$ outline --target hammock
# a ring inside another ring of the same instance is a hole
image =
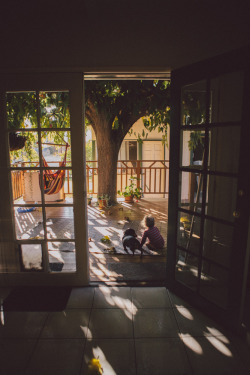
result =
[[[64,184],[65,178],[65,170],[59,169],[55,172],[53,172],[47,169],[43,171],[44,192],[44,193],[48,195],[56,194],[60,191]],[[66,148],[64,157],[63,161],[59,164],[59,168],[64,167],[65,167],[66,163],[66,159],[68,144],[65,145]],[[42,155],[43,165],[43,167],[49,167],[47,162],[46,161]]]

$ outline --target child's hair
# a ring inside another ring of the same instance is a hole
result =
[[[155,217],[150,216],[146,216],[144,220],[145,220],[145,225],[150,228],[154,226],[155,223],[154,218]]]

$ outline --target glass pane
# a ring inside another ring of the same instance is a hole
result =
[[[38,143],[37,145],[38,139],[38,132],[23,132],[21,133],[9,133],[9,147],[10,163],[11,167],[34,167],[39,165],[39,156]],[[19,137],[24,138],[24,142],[19,143]]]
[[[74,226],[73,207],[46,207],[46,217],[47,239],[74,239],[75,234],[74,233]]]
[[[179,200],[179,206],[196,212],[201,212],[202,194],[203,175],[198,173],[186,172],[181,172],[180,175],[181,175],[180,182],[181,186]]]
[[[42,151],[42,155],[50,167],[58,167],[63,161],[64,166],[71,166],[71,134],[69,130],[64,132],[60,131],[56,132],[52,131],[41,132]]]
[[[240,71],[223,75],[211,80],[211,122],[221,122],[240,121],[242,116],[242,101],[243,93],[244,73]]]
[[[223,127],[217,127],[211,129],[210,134],[210,161],[209,159],[210,170],[215,171],[233,173],[237,173],[238,171],[239,158],[240,144],[240,134],[241,128],[237,126]]]
[[[53,202],[64,202],[65,197],[64,193],[64,189],[65,177],[66,171],[62,169],[59,168],[58,170],[44,170],[43,179],[43,187],[45,195],[44,194],[45,201],[46,203]],[[39,190],[40,188],[40,183],[39,185]]]
[[[193,290],[197,290],[198,278],[198,258],[192,255],[188,254],[187,254],[183,256],[183,251],[179,251],[179,248],[177,251],[177,261],[175,273],[176,280],[177,280],[184,284]]]
[[[36,92],[24,92],[18,93],[8,92],[6,95],[6,102],[7,112],[8,128],[11,129],[28,128],[32,128],[37,127],[37,113],[36,96]]]
[[[66,170],[65,173],[64,191],[65,196],[65,200],[68,202],[73,202],[73,187],[72,174],[72,170]]]
[[[40,92],[39,94],[41,115],[41,127],[46,128],[70,128],[70,121],[69,98],[69,92]]]
[[[26,203],[33,202],[31,203],[41,202],[41,198],[40,181],[39,182],[40,175],[39,171],[24,171],[23,174],[23,199]]]
[[[20,170],[14,170],[16,171],[11,171],[11,177],[12,189],[13,199],[13,203],[19,203],[17,202],[26,203],[23,201],[24,189],[24,171]]]
[[[206,214],[210,216],[222,219],[229,221],[234,221],[233,213],[236,209],[237,187],[237,178],[210,175],[208,176],[207,190]]]
[[[20,240],[21,239],[43,239],[44,237],[43,218],[41,208],[35,207],[25,207],[19,206],[21,207],[15,207],[14,209],[15,223],[15,227],[16,239]]]
[[[233,231],[231,226],[226,225],[210,220],[205,220],[204,231],[204,239],[203,256],[216,262],[224,266],[229,267],[230,265],[231,252],[233,239]]]
[[[181,132],[182,146],[181,155],[180,160],[181,166],[185,166],[198,168],[202,166],[203,162],[204,144],[204,131],[192,131],[186,130]]]
[[[49,262],[49,267],[51,272],[76,272],[76,266],[75,247],[75,243],[73,242],[61,242],[57,241],[59,242],[48,242]]]
[[[206,81],[201,81],[189,85],[183,86],[181,94],[181,125],[187,125],[202,124],[205,122],[206,108]]]
[[[197,254],[199,253],[200,237],[200,218],[196,216],[180,212],[179,211],[178,218],[178,222],[177,243],[178,245],[184,247],[185,249]]]
[[[35,271],[39,271],[43,269],[42,264],[42,248],[41,244],[22,244],[21,247],[21,257],[22,263],[24,270]]]
[[[212,263],[203,260],[202,264],[202,268],[200,288],[200,294],[207,299],[215,303],[219,306],[226,308],[228,299],[228,292],[229,272],[226,270]]]

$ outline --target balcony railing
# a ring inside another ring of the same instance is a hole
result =
[[[117,190],[123,190],[126,186],[130,184],[130,177],[135,177],[137,178],[136,182],[137,186],[142,188],[143,195],[152,194],[159,194],[165,196],[168,192],[169,164],[169,160],[119,160],[117,163]],[[95,196],[98,192],[98,161],[86,161],[86,177],[87,193]],[[12,182],[13,196],[14,200],[20,198],[24,193],[23,174],[26,170],[18,170],[16,171],[12,171]],[[72,185],[72,175],[71,170],[66,170],[65,173],[64,194],[73,194]],[[53,164],[58,165],[58,162],[49,162],[49,166],[53,169]],[[22,163],[22,167],[25,168],[25,163]],[[54,165],[54,169],[59,168]]]

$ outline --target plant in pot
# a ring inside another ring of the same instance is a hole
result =
[[[105,194],[101,195],[97,197],[99,206],[99,208],[103,208],[108,207],[109,203],[110,197],[108,194]]]
[[[93,196],[89,195],[87,197],[87,204],[90,205],[91,205],[92,197]]]
[[[133,202],[135,196],[136,199],[140,199],[142,194],[142,188],[136,186],[135,180],[139,180],[135,177],[131,176],[130,179],[131,182],[130,185],[126,186],[124,190],[122,191],[119,190],[117,193],[121,196],[123,196],[124,197],[126,202]]]

